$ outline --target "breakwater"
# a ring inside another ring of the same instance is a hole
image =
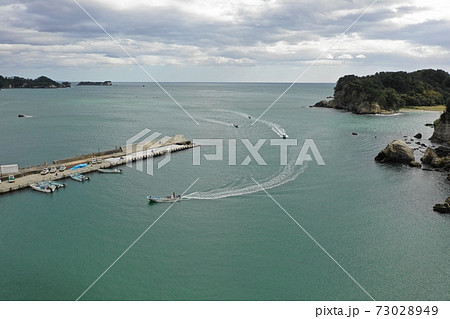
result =
[[[162,140],[156,140],[149,143],[143,143],[117,147],[113,150],[77,156],[61,160],[55,160],[53,165],[44,164],[20,169],[18,173],[12,174],[15,178],[14,182],[8,183],[8,176],[2,176],[2,181],[0,184],[0,194],[11,192],[27,188],[32,184],[44,181],[53,181],[70,178],[71,174],[87,174],[101,169],[110,168],[145,159],[164,155],[169,152],[171,153],[191,148],[195,146],[191,141],[185,139],[183,135],[176,135],[169,139]],[[41,176],[41,171],[46,168],[50,169],[51,166],[55,166],[58,170],[54,173],[49,173]],[[80,164],[89,164],[81,168],[70,169]],[[66,166],[66,170],[60,172],[59,168],[63,165]]]

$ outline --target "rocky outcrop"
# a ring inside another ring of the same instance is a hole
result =
[[[316,104],[315,107],[326,107],[346,110],[358,114],[375,114],[385,112],[395,112],[404,107],[429,106],[433,106],[445,104],[447,99],[450,98],[450,74],[442,70],[437,70],[427,69],[408,73],[406,72],[378,72],[372,75],[363,76],[347,75],[339,78],[334,89],[334,95],[331,101],[322,101]]]
[[[450,212],[450,197],[448,197],[445,201],[444,203],[435,204],[433,207],[433,210],[440,213],[445,214],[449,214]]]
[[[439,119],[434,122],[434,132],[431,138],[430,139],[431,141],[436,142],[447,145],[450,145],[450,115],[446,112],[444,112],[440,117]]]
[[[399,163],[408,164],[416,167],[415,160],[414,153],[413,149],[408,146],[404,141],[399,140],[395,140],[386,146],[387,147],[378,154],[375,158],[376,161],[383,163]]]
[[[447,171],[449,171],[450,169],[450,147],[441,146],[435,149],[429,148],[425,151],[424,155],[421,159],[422,163],[430,166],[434,168],[442,168]]]
[[[358,98],[354,100],[347,103],[341,103],[341,99],[338,97],[343,94],[335,93],[335,98],[330,101],[323,100],[310,107],[321,107],[339,109],[346,110],[352,112],[356,114],[378,114],[382,112],[382,110],[379,104],[375,102],[370,102],[362,100]]]

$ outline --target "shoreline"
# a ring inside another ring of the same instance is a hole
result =
[[[413,112],[420,111],[439,112],[443,112],[446,110],[446,106],[444,105],[438,105],[434,106],[417,106],[401,108],[400,107],[399,112]]]

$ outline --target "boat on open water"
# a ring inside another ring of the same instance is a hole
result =
[[[166,196],[150,196],[152,195],[147,196],[147,198],[150,202],[161,203],[170,203],[175,202],[181,199],[181,195],[176,195],[174,192],[172,195]]]

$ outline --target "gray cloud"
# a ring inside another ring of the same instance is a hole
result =
[[[372,1],[296,1],[292,0],[262,1],[251,5],[227,5],[223,12],[213,15],[203,10],[190,10],[189,6],[176,5],[142,6],[118,8],[114,3],[98,1],[79,1],[94,17],[134,55],[148,65],[212,65],[249,66],[282,64],[296,66],[301,66],[312,61],[331,44],[333,40],[351,24]],[[7,0],[0,5],[0,14],[4,17],[0,23],[0,62],[2,68],[75,68],[128,65],[132,62],[72,0],[60,0],[57,4],[42,0],[17,1]],[[402,18],[431,8],[423,8],[405,1],[389,1],[389,6],[380,2],[371,9],[330,52],[321,63],[332,65],[345,62],[348,68],[354,67],[370,69],[369,63],[375,63],[374,58],[383,58],[383,64],[395,66],[399,61],[425,64],[434,64],[438,61],[448,66],[442,57],[450,49],[447,35],[450,25],[449,20],[431,20],[403,25]],[[20,62],[11,62],[11,56],[21,56]],[[409,50],[410,54],[405,54],[402,49]]]

